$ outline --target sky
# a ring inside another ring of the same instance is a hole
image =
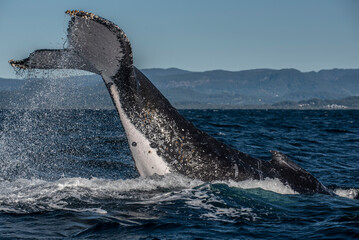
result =
[[[94,13],[113,22],[122,28],[130,39],[134,56],[134,64],[139,68],[167,68],[174,67],[194,71],[200,71],[220,69],[235,71],[262,68],[270,68],[274,69],[293,68],[306,72],[337,68],[359,68],[359,1],[353,0],[245,0],[147,0],[116,1],[68,0],[55,1],[48,0],[0,0],[0,77],[16,78],[15,72],[8,63],[11,58],[16,60],[26,58],[33,50],[47,48],[63,48],[66,38],[67,23],[70,17],[63,13],[67,10],[82,10]]]

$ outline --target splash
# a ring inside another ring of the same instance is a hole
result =
[[[190,189],[203,183],[199,181],[192,180],[176,175],[166,175],[165,177],[141,178],[122,180],[114,180],[94,178],[90,179],[84,178],[64,178],[54,181],[46,181],[38,179],[18,179],[14,181],[0,181],[0,201],[1,211],[19,213],[28,213],[42,211],[62,210],[81,211],[88,211],[88,205],[100,205],[105,200],[111,202],[126,199],[136,200],[149,199],[153,196],[166,194],[169,191],[176,191],[182,189]],[[94,208],[101,212],[101,208]]]
[[[73,70],[51,70],[21,69],[17,71],[18,77],[25,78],[26,80],[20,91],[14,91],[8,106],[9,110],[1,112],[2,116],[0,128],[0,180],[7,180],[23,178],[36,178],[43,177],[48,169],[58,165],[60,169],[66,159],[58,160],[54,161],[49,154],[51,148],[57,144],[59,137],[59,130],[55,124],[48,124],[48,114],[52,115],[52,121],[56,123],[60,123],[56,116],[56,110],[67,108],[66,104],[69,100],[67,94],[72,90],[77,92],[76,83],[70,77],[81,75],[85,71]],[[63,61],[70,61],[64,57]],[[39,111],[43,109],[47,109],[47,111]],[[63,80],[67,77],[67,81]]]
[[[247,180],[239,182],[231,181],[228,182],[228,186],[235,187],[244,189],[248,189],[259,188],[277,193],[282,194],[298,194],[298,193],[291,189],[290,186],[284,184],[278,179],[273,179],[267,178],[263,180]]]
[[[357,199],[359,196],[359,189],[352,188],[348,189],[347,189],[338,188],[334,190],[334,193],[339,196],[342,197],[352,199]]]
[[[122,180],[115,180],[96,178],[62,178],[55,181],[47,181],[39,179],[17,179],[13,181],[0,181],[0,201],[1,211],[7,212],[24,213],[43,211],[50,211],[58,209],[76,211],[89,211],[89,205],[94,206],[100,205],[104,201],[112,202],[122,200],[131,200],[131,204],[149,205],[164,202],[170,202],[176,200],[184,200],[188,206],[195,208],[201,208],[209,210],[203,217],[210,218],[215,216],[230,215],[246,215],[251,216],[251,221],[257,217],[250,213],[250,209],[244,208],[237,209],[225,206],[224,202],[210,190],[211,184],[197,180],[189,179],[180,175],[173,174],[169,174],[164,176],[156,176],[148,178],[138,178]],[[285,186],[280,186],[279,181],[270,179],[262,181],[248,181],[236,183],[234,182],[227,183],[229,187],[246,189],[253,188],[266,188],[272,191],[283,194],[295,194]],[[99,207],[95,207],[97,212],[105,212],[106,210]],[[217,202],[216,207],[209,203]],[[74,201],[78,203],[74,207]],[[223,207],[217,207],[223,204]]]

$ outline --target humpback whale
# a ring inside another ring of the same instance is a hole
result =
[[[268,178],[280,180],[283,184],[288,185],[296,192],[306,194],[318,193],[329,194],[332,193],[312,175],[292,161],[285,155],[277,151],[270,151],[272,155],[272,160],[261,160],[250,156],[226,145],[197,128],[180,114],[141,71],[133,65],[132,49],[129,41],[122,29],[113,23],[101,17],[91,13],[76,10],[72,11],[65,11],[70,17],[68,28],[68,47],[64,49],[49,49],[37,50],[30,54],[28,58],[16,61],[11,59],[9,63],[14,67],[26,69],[80,69],[101,75],[113,101],[125,131],[136,168],[141,176],[164,175],[171,172],[181,174],[191,178],[206,181],[226,181],[230,180],[241,181],[250,179],[261,180]]]

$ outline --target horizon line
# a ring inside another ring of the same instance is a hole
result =
[[[235,72],[253,71],[258,70],[272,70],[276,71],[287,70],[294,70],[298,71],[302,73],[309,73],[313,72],[317,73],[323,71],[344,70],[359,70],[359,66],[358,68],[332,68],[316,70],[306,71],[302,71],[293,67],[283,68],[277,69],[279,68],[257,68],[238,70],[233,70],[217,69],[205,70],[201,71],[191,70],[182,69],[177,67],[171,67],[165,68],[157,67],[154,67],[150,68],[143,68],[139,69],[142,71],[151,70],[157,69],[155,70],[167,70],[174,69],[184,71],[191,73],[212,72],[214,71]],[[0,76],[1,79],[25,79],[28,77],[23,77],[17,78]],[[89,74],[85,74],[75,75],[76,76],[88,76],[97,75],[99,74],[94,74],[89,72]],[[55,71],[70,71],[73,69],[57,69]],[[36,79],[36,73],[35,75],[34,79],[35,77]],[[71,74],[68,76],[71,77]],[[85,72],[87,71],[82,71]]]

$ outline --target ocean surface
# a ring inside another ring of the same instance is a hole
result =
[[[310,195],[300,195],[276,180],[233,182],[202,182],[174,174],[144,178],[139,177],[132,160],[125,135],[115,110],[33,110],[0,110],[0,239],[359,239],[359,200],[355,199],[359,191],[359,111],[231,110],[186,110],[180,112],[198,127],[228,145],[261,159],[270,160],[269,150],[280,150],[332,189],[337,195],[331,196],[318,194]]]

